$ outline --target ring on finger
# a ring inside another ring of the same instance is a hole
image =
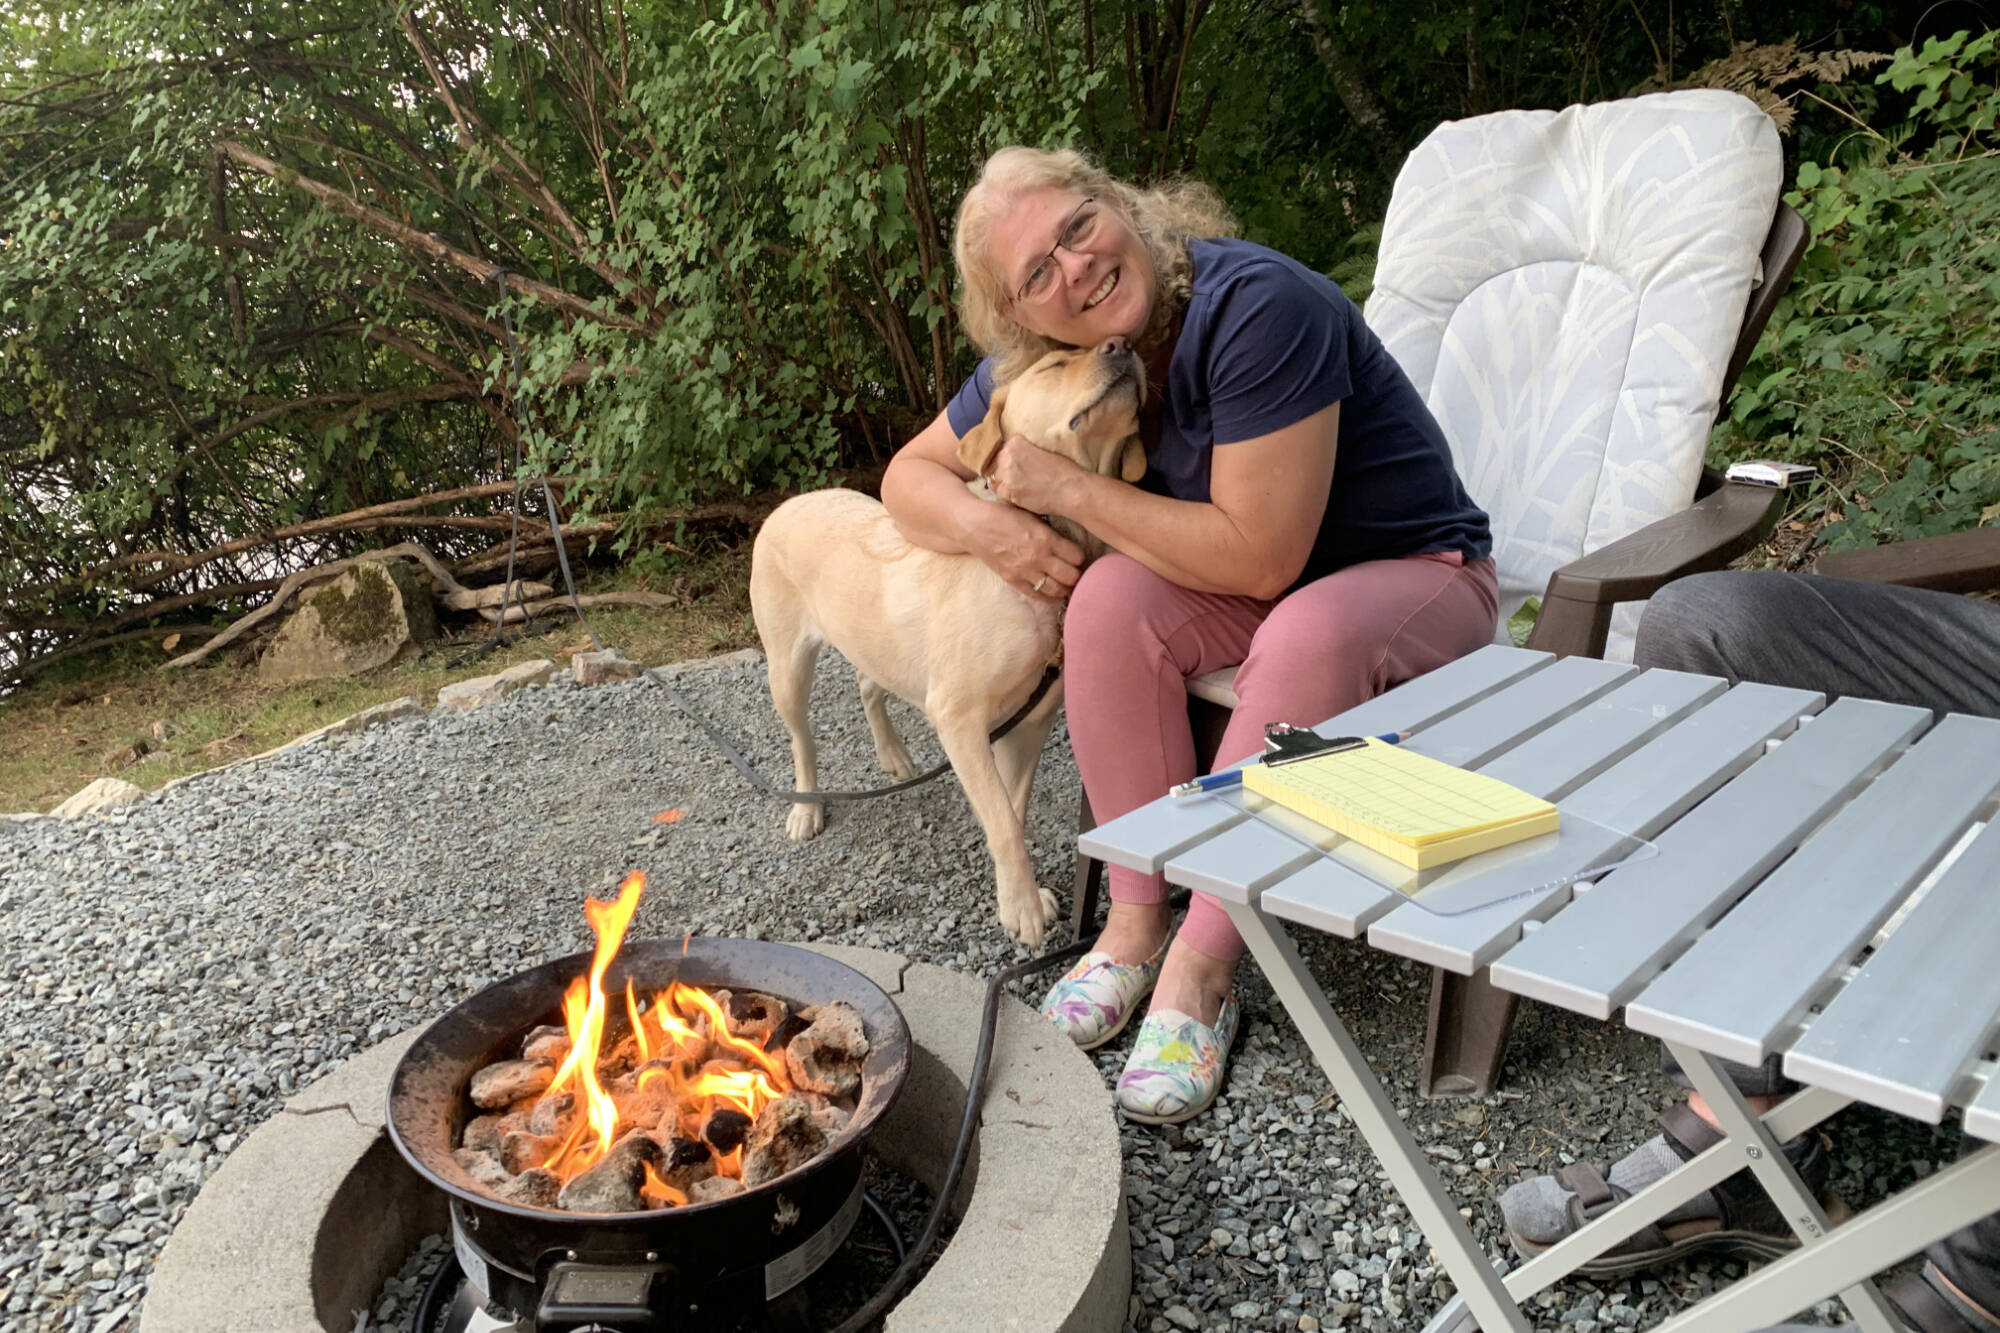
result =
[[[1032,591],[1037,593],[1041,592],[1048,580],[1048,575],[1043,575],[1036,580],[1031,586]]]

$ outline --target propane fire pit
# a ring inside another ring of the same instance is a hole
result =
[[[448,1195],[451,1238],[465,1284],[448,1325],[455,1333],[558,1333],[604,1326],[625,1333],[707,1326],[782,1297],[819,1267],[845,1239],[861,1208],[861,1145],[901,1092],[909,1070],[910,1034],[896,1005],[868,978],[821,953],[750,940],[623,941],[644,880],[634,876],[615,902],[588,905],[599,946],[510,977],[456,1006],[420,1035],[394,1070],[387,1121],[395,1146],[418,1174]]]

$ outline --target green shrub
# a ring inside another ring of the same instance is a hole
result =
[[[1863,126],[1838,143],[1828,162],[1802,161],[1788,199],[1814,231],[1812,242],[1710,445],[1718,462],[1764,455],[1815,463],[1825,478],[1808,515],[1829,520],[1822,537],[1835,550],[1956,530],[2000,518],[2000,400],[1989,387],[2000,345],[2000,150],[1996,34],[1961,34],[1898,51],[1877,81],[1909,108],[1906,121],[1885,132]]]

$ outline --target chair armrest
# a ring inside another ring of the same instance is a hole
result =
[[[1978,528],[1944,535],[1855,550],[1821,554],[1814,563],[1815,574],[1961,593],[2000,587],[2000,528]]]
[[[1786,498],[1783,490],[1728,482],[1684,510],[1578,559],[1551,575],[1528,647],[1564,655],[1601,656],[1607,639],[1612,607],[1619,602],[1645,599],[1672,580],[1693,573],[1723,568],[1732,560],[1753,548],[1774,526]]]

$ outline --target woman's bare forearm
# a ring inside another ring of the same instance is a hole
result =
[[[939,463],[904,452],[894,457],[886,470],[881,485],[881,499],[904,536],[917,545],[944,553],[963,553],[971,550],[964,534],[984,517],[978,511],[987,504],[969,491],[964,480]]]
[[[1062,512],[1114,548],[1175,583],[1195,591],[1273,598],[1295,579],[1298,571],[1277,568],[1264,544],[1248,534],[1213,504],[1178,500],[1146,492],[1115,479],[1079,472],[1072,483]]]

